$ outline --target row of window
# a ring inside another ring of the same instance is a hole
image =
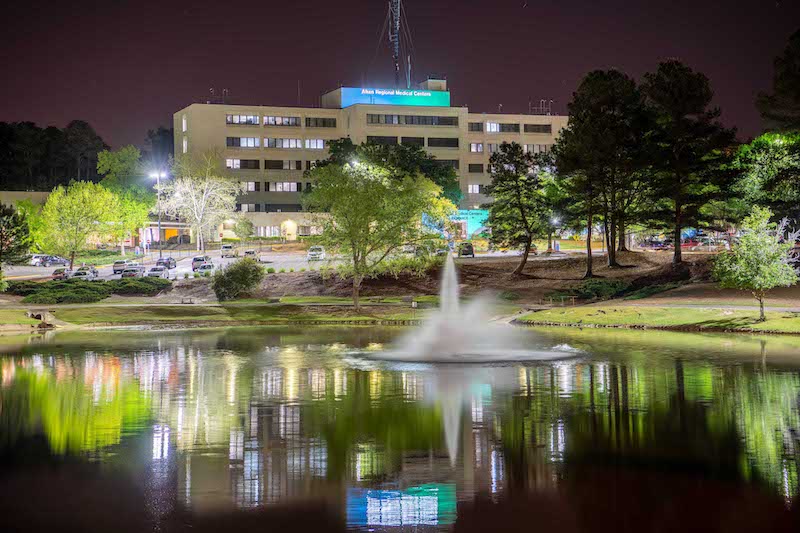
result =
[[[260,237],[284,237],[280,226],[274,225],[272,226],[255,226],[255,234]],[[300,225],[297,228],[297,235],[302,236],[321,235],[322,230],[319,226]]]
[[[298,204],[271,204],[249,203],[242,204],[236,204],[236,211],[249,212],[302,212],[302,206]],[[258,235],[261,236],[281,236],[279,235]]]
[[[309,182],[305,182],[305,189],[302,182],[263,182],[263,188],[264,192],[301,192],[304,190],[310,190],[313,185]],[[243,182],[245,192],[261,192],[262,188],[262,182],[258,181],[252,181],[250,182]]]
[[[303,170],[303,162],[300,160],[264,160],[264,170]],[[237,169],[260,170],[260,160],[254,159],[242,159],[228,158],[226,161],[226,168],[231,169]],[[319,161],[315,160],[307,160],[305,166],[306,170],[313,169]]]
[[[550,151],[552,145],[542,144],[524,144],[523,147],[524,152],[530,152],[535,154],[542,153],[546,153]],[[484,143],[470,143],[470,153],[484,153]],[[487,143],[487,148],[489,153],[494,153],[499,151],[500,143]]]
[[[498,133],[505,132],[520,133],[520,125],[517,123],[509,123],[485,122],[485,126],[483,122],[470,122],[467,129],[472,132],[481,132],[485,131],[489,133]],[[524,124],[524,133],[535,133],[552,134],[552,124]]]
[[[367,124],[404,125],[442,126],[458,126],[458,117],[450,116],[405,115],[383,114],[367,114]]]
[[[326,141],[323,139],[307,139],[281,138],[264,138],[263,146],[266,148],[283,148],[298,149],[302,148],[320,150],[324,149]],[[261,139],[258,137],[226,137],[226,147],[249,148],[260,148]]]
[[[295,127],[300,126],[300,117],[272,116],[263,116],[263,124],[266,126],[291,126]],[[259,115],[250,115],[226,114],[226,124],[239,125],[260,125]],[[335,128],[337,123],[336,118],[318,117],[305,117],[305,127]]]
[[[486,187],[488,186],[481,184],[468,184],[468,193],[471,194],[485,194],[486,192]]]
[[[427,147],[448,148],[459,148],[459,138],[441,138],[429,137],[427,140]],[[390,145],[398,145],[398,137],[394,136],[367,136],[367,144]],[[413,145],[423,147],[425,146],[425,138],[421,137],[402,137],[401,142],[405,145]]]

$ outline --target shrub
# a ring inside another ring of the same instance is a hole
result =
[[[518,293],[511,291],[503,291],[499,293],[498,298],[503,300],[510,301],[515,301],[520,299],[520,295]]]
[[[157,294],[162,291],[171,288],[172,282],[169,280],[161,278],[125,278],[123,279],[113,280],[106,282],[111,288],[111,292],[115,294],[128,295],[140,295],[151,296]]]
[[[190,273],[186,272],[184,274],[184,279],[189,279],[189,274]]]
[[[275,268],[271,267],[270,267],[265,271],[269,274],[272,274],[276,272]]]
[[[15,294],[24,295],[23,302],[38,304],[76,303],[89,303],[103,300],[112,294],[152,296],[164,290],[171,288],[172,281],[159,278],[126,278],[117,280],[105,281],[62,280],[39,283],[17,284]]]
[[[286,269],[285,268],[281,268],[279,271],[279,273],[285,273],[286,271]]]
[[[200,278],[200,273],[195,271],[194,273],[193,271],[193,277],[196,278]]]
[[[662,284],[645,286],[628,294],[625,298],[627,300],[633,300],[642,299],[650,296],[656,294],[670,290],[681,286],[683,284],[679,282],[670,282]]]
[[[573,295],[581,299],[596,299],[605,300],[621,294],[627,290],[631,285],[628,281],[617,279],[603,279],[591,278],[582,282],[580,286],[573,291]]]
[[[294,268],[290,268],[289,271],[289,272],[293,272],[291,273],[295,272],[295,269]]]
[[[235,262],[224,270],[218,270],[214,275],[212,287],[218,299],[222,301],[236,298],[257,288],[264,278],[264,270],[256,261],[246,258]]]
[[[300,267],[299,272],[305,272],[306,270],[305,268],[301,268]]]
[[[208,271],[204,271],[202,274],[202,277],[210,277],[211,275],[212,274]]]

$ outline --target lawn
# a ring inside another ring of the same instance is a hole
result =
[[[40,322],[38,319],[27,318],[25,310],[20,309],[0,309],[0,325],[34,325]]]
[[[226,306],[175,305],[132,307],[104,307],[96,305],[78,308],[62,308],[54,312],[56,317],[66,322],[82,325],[89,324],[121,324],[214,322],[219,323],[256,322],[274,324],[283,324],[297,322],[326,322],[353,321],[369,323],[378,320],[410,320],[421,316],[421,312],[414,312],[410,309],[387,306],[371,306],[356,313],[352,307],[332,305],[318,306],[285,304],[265,305],[243,304],[224,305]]]
[[[557,324],[570,325],[636,327],[704,329],[717,329],[790,333],[800,333],[800,314],[783,312],[768,312],[766,322],[758,322],[758,311],[700,308],[682,308],[615,306],[582,306],[570,308],[560,308],[525,314],[517,322],[532,324]]]

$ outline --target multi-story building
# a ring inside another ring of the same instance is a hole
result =
[[[319,107],[290,107],[211,104],[192,104],[174,114],[175,148],[177,154],[219,149],[224,155],[226,165],[245,183],[245,192],[239,200],[239,209],[252,219],[260,236],[282,236],[290,240],[315,232],[310,217],[301,209],[300,193],[312,185],[303,173],[328,155],[328,143],[334,139],[349,138],[355,143],[412,144],[423,147],[443,164],[453,166],[458,174],[463,194],[459,215],[464,235],[470,234],[481,226],[485,217],[479,206],[489,200],[484,189],[490,182],[488,159],[503,141],[515,141],[531,152],[549,151],[559,132],[567,123],[567,116],[527,114],[473,113],[466,107],[452,107],[445,80],[428,79],[415,89],[375,89],[342,87],[322,95]]]

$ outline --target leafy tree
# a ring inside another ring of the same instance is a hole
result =
[[[74,163],[75,177],[78,181],[82,177],[86,179],[94,179],[96,176],[96,162],[99,152],[109,149],[102,139],[87,122],[80,120],[72,120],[64,130],[65,140],[65,151],[72,159]]]
[[[148,164],[156,168],[165,168],[169,163],[170,158],[172,158],[174,153],[174,132],[173,128],[167,128],[160,126],[153,130],[148,130],[145,142],[147,148],[144,157]]]
[[[12,206],[6,206],[0,202],[0,277],[2,277],[2,269],[4,264],[18,264],[26,261],[29,256],[29,251],[31,239],[28,225],[25,214]]]
[[[441,188],[443,196],[457,206],[462,198],[462,194],[457,174],[454,168],[444,165],[422,148],[414,145],[389,145],[367,144],[355,145],[348,137],[329,142],[329,156],[328,160],[321,162],[320,166],[331,164],[342,166],[357,161],[367,164],[379,166],[387,170],[391,177],[401,180],[408,176],[420,175],[430,180]]]
[[[770,210],[756,206],[749,217],[745,218],[742,228],[743,233],[738,246],[729,253],[719,255],[715,261],[714,274],[721,287],[750,291],[759,303],[760,311],[760,321],[765,321],[764,303],[765,295],[770,289],[781,286],[789,286],[797,282],[798,274],[790,264],[790,251],[800,234],[800,230],[786,234],[786,219],[777,225],[769,222],[772,214]]]
[[[491,228],[491,242],[498,245],[522,247],[522,258],[512,274],[517,275],[521,274],[527,262],[533,240],[544,233],[542,222],[542,212],[546,209],[543,203],[542,176],[546,171],[540,160],[536,161],[531,153],[523,151],[522,146],[515,142],[510,143],[502,142],[499,150],[490,157],[491,182],[486,192],[493,198],[493,202],[487,205],[489,212],[488,224]]]
[[[756,102],[762,117],[778,131],[795,131],[800,130],[800,29],[791,36],[788,44],[782,55],[774,59],[773,94],[760,93]]]
[[[649,124],[642,97],[633,80],[617,70],[591,71],[582,81],[569,106],[570,121],[568,127],[562,131],[554,149],[558,171],[561,176],[559,182],[574,203],[568,211],[574,219],[584,220],[587,230],[587,265],[585,277],[592,277],[591,235],[597,216],[602,214],[607,233],[609,266],[616,266],[616,242],[620,224],[629,218],[632,206],[641,194],[645,177],[644,172],[643,140]]]
[[[316,224],[323,228],[321,242],[343,254],[353,274],[353,299],[356,309],[360,309],[359,292],[363,279],[393,252],[404,245],[420,242],[431,234],[422,221],[424,216],[428,223],[443,222],[454,209],[452,203],[441,197],[441,188],[422,176],[408,175],[401,179],[393,171],[365,163],[358,163],[341,166],[331,164],[316,169],[311,173],[316,185],[302,197],[306,210],[318,213]]]
[[[715,200],[730,194],[734,175],[732,171],[734,131],[724,128],[718,121],[720,110],[710,107],[713,93],[706,76],[675,60],[660,63],[656,72],[646,74],[642,89],[656,116],[656,129],[653,140],[655,149],[654,182],[655,197],[659,199],[652,212],[653,222],[672,229],[674,245],[673,265],[681,262],[681,235],[684,228],[702,225],[705,221],[703,207]]]
[[[228,177],[219,153],[214,151],[196,155],[183,155],[174,161],[172,171],[173,179],[167,182],[161,182],[162,208],[166,213],[176,215],[188,221],[197,237],[197,250],[205,250],[205,238],[225,219],[230,217],[235,209],[237,196],[242,193],[242,185],[238,180]]]
[[[212,281],[212,288],[215,294],[220,301],[228,300],[237,298],[242,295],[250,292],[257,288],[263,280],[265,274],[264,270],[254,259],[248,258],[243,258],[235,262],[223,270],[217,270]]]
[[[242,214],[241,214],[235,218],[235,222],[233,228],[234,234],[239,238],[242,243],[246,243],[249,238],[254,234],[255,228],[254,223],[248,218]]]
[[[141,153],[135,146],[129,145],[115,151],[104,150],[98,153],[97,168],[97,172],[104,176],[102,182],[107,188],[116,189],[127,188],[136,185],[142,186],[143,177],[144,173],[141,167]]]
[[[800,218],[800,132],[788,133],[765,133],[739,149],[736,162],[742,173],[737,185],[746,201],[753,205],[766,205],[780,217]]]
[[[98,238],[108,235],[110,223],[114,220],[114,215],[118,202],[116,196],[104,187],[96,183],[84,181],[74,181],[67,187],[59,186],[50,194],[42,210],[45,249],[69,256],[72,269],[76,253],[86,249],[89,238],[94,237]]]
[[[16,208],[25,218],[30,238],[30,251],[41,251],[44,240],[45,231],[44,221],[42,215],[42,205],[36,204],[28,199],[17,202]]]

